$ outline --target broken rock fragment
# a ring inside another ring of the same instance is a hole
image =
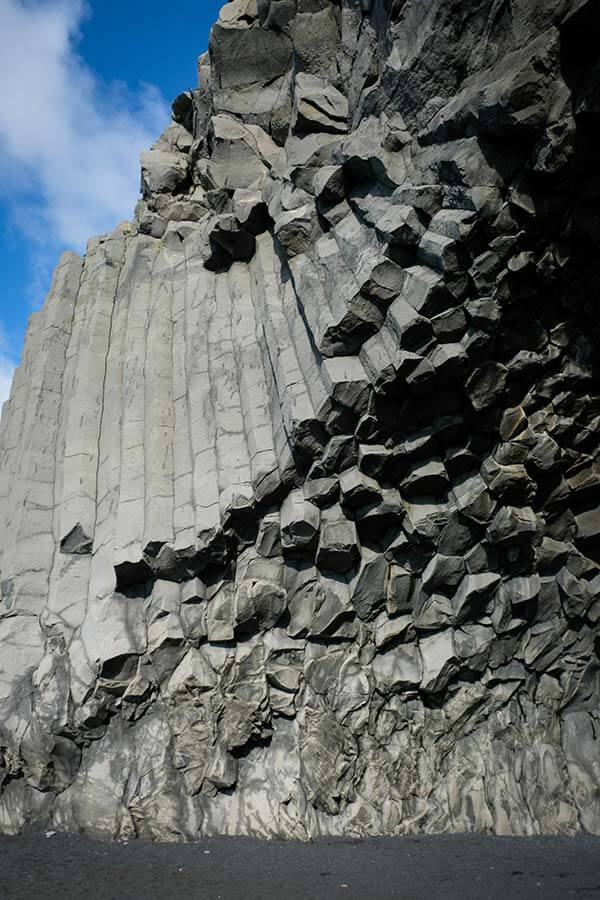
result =
[[[598,710],[600,706],[600,421],[597,234],[598,4],[592,0],[376,2],[372,0],[228,0],[197,63],[198,81],[176,97],[161,136],[141,157],[141,194],[130,221],[61,257],[44,305],[30,319],[22,359],[0,417],[0,834],[65,830],[100,839],[194,840],[220,834],[286,839],[463,831],[505,834],[600,834]]]

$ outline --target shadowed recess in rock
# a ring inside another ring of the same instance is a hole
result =
[[[11,834],[34,825],[115,838],[185,839],[221,833],[283,838],[475,830],[509,834],[599,832],[600,703],[600,396],[598,127],[600,114],[597,7],[592,0],[472,0],[458,5],[447,0],[229,0],[212,30],[210,50],[198,60],[198,87],[175,98],[171,125],[141,158],[141,197],[131,222],[89,242],[85,256],[63,255],[43,310],[34,315],[0,428],[0,830]]]

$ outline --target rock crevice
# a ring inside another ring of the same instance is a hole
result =
[[[209,51],[198,60],[198,87],[175,98],[171,125],[141,159],[141,195],[132,222],[89,242],[85,258],[64,254],[42,311],[32,316],[22,359],[0,425],[0,831],[8,833],[39,825],[114,838],[192,839],[198,835],[237,834],[306,839],[317,835],[479,831],[507,834],[600,832],[597,789],[600,670],[600,418],[598,296],[598,55],[589,38],[600,23],[594,1],[429,3],[343,0],[229,0],[212,31]]]

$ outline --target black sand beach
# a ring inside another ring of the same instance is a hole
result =
[[[131,898],[224,900],[276,898],[287,900],[401,898],[405,900],[481,900],[520,900],[600,897],[600,839],[591,837],[563,838],[548,837],[506,838],[463,835],[355,841],[347,839],[323,839],[307,844],[220,838],[204,840],[196,844],[102,843],[59,834],[47,837],[44,833],[0,840],[0,896],[5,900],[67,900],[88,897],[98,900],[127,900]]]

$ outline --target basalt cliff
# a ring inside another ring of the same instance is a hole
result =
[[[220,833],[307,839],[314,836],[485,830],[502,834],[600,832],[600,151],[600,8],[594,0],[233,0],[225,4],[198,65],[198,87],[175,98],[172,123],[141,159],[142,193],[131,222],[89,242],[85,257],[64,253],[42,311],[34,315],[0,430],[0,832],[49,827],[111,838],[187,839]]]

